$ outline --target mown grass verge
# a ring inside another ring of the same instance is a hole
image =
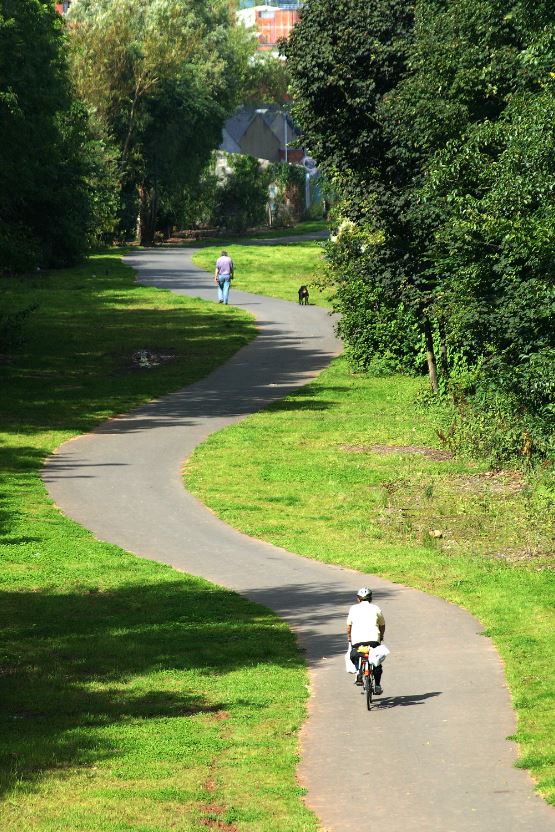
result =
[[[304,716],[306,672],[290,631],[268,611],[229,592],[94,540],[88,532],[61,515],[48,499],[39,474],[43,459],[59,444],[112,414],[196,380],[250,339],[255,332],[249,315],[136,285],[131,270],[122,265],[117,254],[101,254],[79,269],[0,282],[3,311],[37,306],[25,320],[20,348],[1,358],[0,623],[3,638],[0,653],[0,827],[3,832],[160,832],[172,829],[196,832],[211,827],[227,830],[314,830],[317,822],[303,806],[295,776],[297,748],[296,731]],[[153,370],[141,369],[136,353],[144,348],[163,362]]]
[[[519,765],[530,769],[542,794],[555,804],[555,645],[553,549],[554,529],[553,494],[525,483],[515,472],[488,472],[483,464],[469,460],[441,458],[431,416],[414,405],[421,381],[404,377],[386,378],[357,377],[349,373],[345,360],[340,358],[311,385],[260,413],[209,438],[186,464],[186,486],[226,521],[242,531],[308,557],[377,574],[430,592],[461,605],[478,616],[501,652],[518,718]],[[428,635],[433,650],[433,634]]]
[[[225,248],[234,261],[235,277],[231,287],[244,291],[291,301],[297,303],[299,286],[304,284],[309,286],[311,304],[330,308],[329,293],[318,289],[315,282],[319,276],[318,271],[323,255],[321,244],[313,241],[277,244],[271,246],[255,245],[246,242],[230,244]],[[204,247],[194,254],[193,259],[194,263],[209,272],[213,272],[215,262],[222,249],[222,244]]]

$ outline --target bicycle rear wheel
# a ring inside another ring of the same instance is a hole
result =
[[[366,696],[367,709],[370,710],[372,701],[373,689],[373,679],[371,669],[369,673],[364,675],[364,689]]]

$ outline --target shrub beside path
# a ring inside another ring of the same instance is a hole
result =
[[[514,718],[500,660],[490,640],[481,635],[481,625],[463,610],[420,592],[370,576],[307,560],[231,530],[182,488],[181,463],[209,434],[241,419],[310,380],[323,369],[339,349],[327,311],[231,290],[233,303],[256,314],[259,337],[201,382],[112,420],[93,433],[65,443],[48,461],[43,475],[52,498],[63,511],[102,538],[128,550],[223,585],[275,610],[295,629],[310,666],[312,693],[309,717],[302,731],[301,781],[307,788],[307,802],[329,832],[344,832],[374,827],[400,832],[547,832],[555,830],[555,813],[535,794],[529,774],[513,767],[517,749],[505,738],[514,732]],[[368,713],[351,677],[344,672],[345,614],[359,585],[370,583],[387,619],[387,643],[392,653],[385,666],[384,693],[374,711]],[[182,249],[135,252],[127,261],[136,268],[141,283],[212,300],[216,294],[210,277],[191,263],[191,252]]]

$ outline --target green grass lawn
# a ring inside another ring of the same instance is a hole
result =
[[[404,377],[374,378],[351,375],[343,358],[338,360],[309,386],[240,423],[209,438],[188,461],[185,472],[186,486],[228,523],[246,533],[308,557],[383,576],[431,592],[460,605],[477,615],[501,652],[518,718],[519,765],[530,769],[545,797],[555,803],[555,644],[553,548],[554,530],[553,495],[539,485],[530,486],[515,472],[488,472],[482,463],[437,458],[437,439],[430,414],[414,405],[421,381]],[[433,648],[433,633],[427,635]]]
[[[207,827],[265,832],[315,831],[317,823],[304,806],[296,779],[297,730],[305,715],[306,671],[291,632],[272,613],[225,590],[101,543],[58,511],[49,500],[39,476],[42,461],[58,444],[109,416],[196,380],[254,336],[253,322],[244,312],[137,286],[117,254],[101,254],[79,269],[0,281],[1,310],[38,306],[26,320],[21,347],[12,354],[0,354],[1,391],[0,612],[1,643],[0,654],[0,827],[3,832],[199,832]],[[133,355],[142,348],[166,357],[157,369],[141,369]]]
[[[321,244],[317,242],[301,242],[296,243],[261,246],[237,243],[225,246],[227,251],[234,261],[235,273],[231,291],[235,288],[240,290],[297,302],[299,285],[304,284],[309,286],[311,304],[330,307],[329,294],[318,289],[315,284],[323,258]],[[199,249],[193,257],[194,263],[209,272],[213,272],[216,260],[222,249],[222,244]]]

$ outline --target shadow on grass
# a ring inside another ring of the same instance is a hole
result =
[[[186,304],[170,294],[159,293],[158,300],[146,296],[148,290],[136,283],[130,270],[113,257],[98,257],[83,268],[47,274],[40,279],[4,279],[0,285],[0,301],[18,295],[20,305],[31,299],[39,305],[31,327],[26,330],[24,343],[2,370],[3,401],[2,422],[9,430],[13,425],[21,433],[60,426],[67,430],[82,431],[90,428],[97,417],[129,407],[140,398],[150,398],[191,383],[208,373],[250,340],[254,333],[251,321],[231,311],[224,315],[220,309],[190,301]],[[168,354],[170,359],[154,369],[144,370],[133,363],[133,354],[141,349]]]
[[[319,384],[315,389],[313,387],[297,389],[292,397],[275,402],[270,408],[274,411],[320,411],[332,409],[341,400],[333,401],[329,395],[331,393],[339,393],[349,389],[345,386],[327,386]]]
[[[147,585],[129,585],[106,591],[87,590],[59,593],[50,591],[0,592],[3,644],[0,668],[0,791],[6,792],[18,780],[32,782],[50,770],[86,765],[113,756],[114,733],[101,730],[119,723],[131,724],[161,717],[181,719],[234,706],[206,693],[211,690],[211,675],[217,670],[219,675],[263,663],[291,667],[303,665],[290,633],[266,611],[222,589],[205,587],[186,578]],[[184,681],[187,671],[201,669],[199,689],[189,690]]]

